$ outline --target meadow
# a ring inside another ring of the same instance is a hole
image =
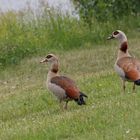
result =
[[[33,57],[29,59],[28,58],[21,61],[20,64],[14,67],[9,67],[5,70],[1,72],[0,97],[0,139],[5,140],[44,140],[49,139],[47,140],[63,139],[68,140],[72,139],[77,140],[93,139],[100,140],[113,140],[111,139],[120,140],[140,140],[140,122],[139,118],[140,114],[140,96],[139,87],[137,87],[136,93],[132,93],[132,84],[128,83],[126,93],[123,94],[119,77],[116,74],[113,69],[113,65],[115,61],[118,44],[114,42],[111,46],[109,41],[107,46],[90,47],[86,46],[78,50],[64,51],[66,52],[58,51],[52,51],[59,56],[61,68],[61,73],[75,79],[80,89],[88,95],[87,105],[83,106],[77,106],[74,102],[70,102],[68,110],[64,111],[60,110],[58,101],[54,97],[46,88],[45,85],[46,76],[48,69],[47,65],[42,65],[38,62],[49,52],[45,52],[40,56]],[[129,43],[131,52],[138,57],[140,51],[138,39],[130,40]]]
[[[127,83],[126,93],[123,95],[120,79],[114,71],[113,66],[116,59],[119,42],[115,41],[107,41],[106,39],[111,32],[117,29],[125,31],[128,37],[129,49],[132,55],[140,59],[140,45],[139,40],[140,36],[139,27],[140,27],[139,20],[131,17],[131,20],[126,19],[119,21],[103,23],[99,23],[95,22],[90,31],[82,21],[78,21],[75,19],[70,19],[67,16],[62,18],[58,15],[58,19],[51,18],[49,22],[43,18],[30,22],[24,21],[25,17],[22,19],[22,12],[18,20],[17,18],[15,13],[10,12],[4,15],[1,15],[0,26],[0,80],[0,140],[82,140],[140,140],[140,107],[140,87],[136,87],[136,93],[132,93],[132,83]],[[70,102],[68,105],[68,110],[64,111],[60,110],[59,103],[55,98],[46,88],[45,83],[48,70],[48,65],[39,63],[42,58],[49,53],[54,53],[59,57],[60,63],[60,71],[62,75],[66,75],[74,79],[81,90],[88,95],[87,105],[83,106],[79,106],[74,102]]]

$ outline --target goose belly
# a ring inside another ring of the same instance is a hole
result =
[[[120,67],[116,64],[115,63],[114,68],[116,72],[123,80],[127,80],[125,76],[125,74],[122,68]]]
[[[51,83],[47,83],[49,84],[47,86],[50,91],[53,92],[54,95],[59,99],[65,99],[66,98],[66,94],[64,89],[63,89],[59,86],[55,84]]]

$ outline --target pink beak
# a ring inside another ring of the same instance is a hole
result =
[[[45,58],[46,59],[41,60],[40,63],[48,62],[49,61]]]

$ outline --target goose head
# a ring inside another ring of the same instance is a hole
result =
[[[50,64],[58,62],[58,58],[53,54],[48,54],[45,58],[40,61],[40,63],[50,63]]]
[[[121,43],[126,42],[127,42],[127,38],[124,32],[120,31],[121,30],[117,30],[113,32],[112,35],[107,38],[107,40],[114,39],[114,38],[118,39]]]

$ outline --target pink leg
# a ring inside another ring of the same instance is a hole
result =
[[[135,82],[133,85],[132,92],[135,93]]]
[[[125,80],[122,80],[123,92],[124,94],[125,92],[126,87],[125,84]]]
[[[68,101],[66,101],[64,108],[65,109],[67,110]]]

